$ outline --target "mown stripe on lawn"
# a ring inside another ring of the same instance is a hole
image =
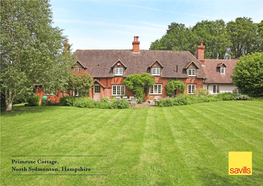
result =
[[[203,113],[203,116],[210,119],[212,121],[219,127],[219,132],[220,130],[221,132],[220,127],[224,128],[227,132],[224,133],[228,135],[223,135],[225,140],[227,140],[230,144],[234,144],[236,145],[230,148],[226,146],[228,151],[239,150],[249,150],[248,147],[251,148],[252,146],[256,147],[258,145],[253,144],[250,140],[249,142],[249,137],[248,132],[247,132],[241,127],[240,123],[242,123],[243,122],[238,120],[238,117],[234,119],[234,118],[228,116],[229,113],[220,114],[220,108],[216,106],[213,105],[213,109],[207,106],[200,105],[200,113]],[[214,117],[219,114],[220,116],[220,120],[218,120],[218,117]],[[224,105],[224,109],[227,109],[227,105]],[[211,112],[207,115],[206,113],[207,111]],[[234,114],[238,115],[238,112]],[[233,148],[235,149],[230,149]]]
[[[254,147],[258,151],[263,151],[263,149],[258,149],[256,148],[257,146],[262,144],[262,135],[260,131],[250,126],[248,123],[253,122],[250,118],[244,121],[246,114],[242,114],[244,113],[230,108],[229,107],[231,106],[225,105],[223,109],[228,111],[228,112],[222,116],[221,121],[225,121],[224,122],[220,122],[225,128],[233,133],[238,139],[234,139],[239,142],[238,144],[244,148],[248,146],[250,147]],[[217,111],[213,111],[214,113],[220,111],[222,107],[218,106],[215,106]],[[239,143],[240,139],[242,142],[242,140],[246,142],[245,144],[240,142]],[[251,139],[252,135],[253,137],[253,142]],[[228,125],[223,124],[228,122]],[[229,122],[231,122],[231,125],[229,125]],[[260,122],[261,121],[257,121],[257,123]],[[241,118],[243,119],[241,121],[240,117]]]
[[[138,183],[137,170],[141,167],[140,160],[140,156],[141,151],[140,151],[143,141],[143,136],[145,129],[147,113],[147,109],[141,109],[139,113],[137,109],[130,109],[132,112],[129,118],[125,121],[125,125],[120,129],[114,138],[110,142],[110,144],[114,143],[117,144],[117,148],[115,148],[111,157],[109,157],[111,174],[110,180],[116,184],[123,184],[128,183],[132,185]]]
[[[174,161],[173,168],[176,170],[173,176],[175,180],[174,180],[173,184],[180,185],[184,185],[201,184],[200,180],[196,181],[196,176],[195,164],[200,165],[201,159],[200,153],[198,151],[195,147],[195,141],[192,139],[196,139],[194,131],[189,128],[189,122],[187,117],[178,110],[185,110],[180,107],[174,107],[172,108],[163,108],[163,112],[167,121],[169,122],[170,129],[174,139],[173,143],[176,147],[176,152],[173,153],[174,157],[173,159]]]
[[[172,166],[169,162],[173,162],[167,154],[174,151],[175,147],[171,145],[173,141],[173,137],[170,130],[169,123],[164,119],[162,111],[160,108],[148,108],[148,112],[147,117],[145,132],[143,136],[143,143],[141,151],[140,162],[140,166],[138,169],[138,173],[139,173],[137,177],[139,185],[155,185],[170,184],[173,179],[169,180],[171,175],[174,173],[174,169],[169,167]]]
[[[194,113],[190,112],[189,106],[183,106],[185,107],[178,108],[177,112],[179,112],[178,118],[182,125],[181,127],[182,131],[184,131],[183,135],[178,143],[181,143],[181,151],[185,158],[185,162],[187,162],[189,172],[192,172],[194,180],[204,181],[196,178],[208,173],[209,174],[208,170],[212,170],[210,173],[214,173],[213,169],[215,165],[214,166],[214,162],[222,160],[222,156],[219,152],[220,147],[218,147],[210,137],[207,140],[205,135],[199,132],[197,128],[203,128],[203,123],[197,120],[199,116]],[[215,157],[206,158],[208,154],[218,153]],[[202,144],[206,144],[206,146],[202,146]],[[209,132],[207,136],[211,135]]]

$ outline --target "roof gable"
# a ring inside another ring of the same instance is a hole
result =
[[[157,59],[148,67],[150,68],[156,63],[157,63],[161,66],[160,67],[164,68],[164,67]]]
[[[199,69],[198,65],[193,61],[186,63],[183,69],[185,69],[189,68],[189,66],[193,64],[197,69]]]
[[[115,67],[115,65],[119,66],[118,62],[119,63],[124,67],[127,68],[127,67],[119,58],[111,67],[111,68]]]
[[[223,62],[219,63],[218,62],[217,67],[226,67],[225,63]]]
[[[81,68],[87,69],[87,67],[83,64],[85,63],[83,63],[79,60],[77,60],[77,64],[78,63],[83,67]]]
[[[96,78],[93,82],[95,85],[97,83],[98,84],[104,88],[106,88],[106,86],[98,80]]]

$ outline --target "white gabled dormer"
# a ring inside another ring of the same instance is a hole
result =
[[[124,70],[128,67],[125,66],[123,62],[122,63],[120,59],[118,59],[111,67],[113,70],[114,76],[123,76],[124,74]]]
[[[148,68],[150,69],[151,75],[156,76],[161,76],[161,69],[165,67],[157,60],[155,60]]]
[[[220,74],[225,75],[225,71],[226,67],[225,63],[221,62],[223,63],[219,63],[217,66],[218,70],[219,70]]]
[[[191,77],[196,77],[197,75],[197,69],[199,69],[198,65],[193,61],[192,61],[188,63],[184,66],[184,68],[182,69],[186,70],[188,76]]]

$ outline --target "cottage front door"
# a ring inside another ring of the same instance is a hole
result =
[[[101,89],[100,85],[95,85],[93,90],[94,92],[94,100],[97,101],[101,101]]]

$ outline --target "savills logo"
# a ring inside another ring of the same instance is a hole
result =
[[[229,152],[229,175],[252,175],[252,152]]]

